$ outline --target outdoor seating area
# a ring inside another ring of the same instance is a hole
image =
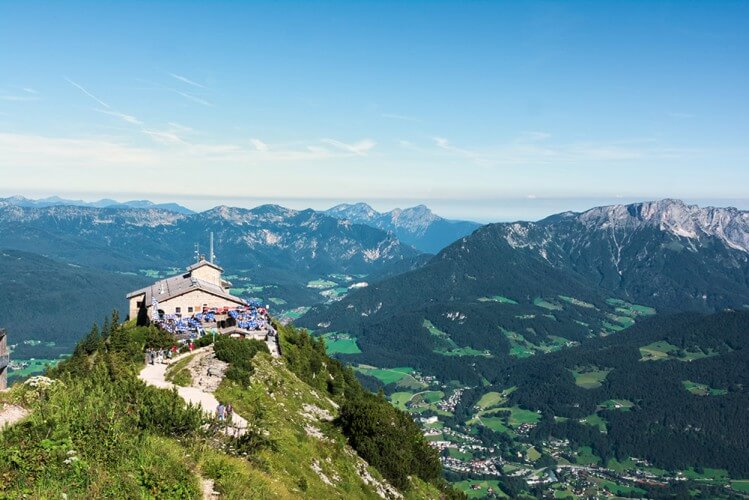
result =
[[[270,316],[267,308],[262,307],[260,300],[251,300],[247,305],[233,308],[226,307],[220,308],[204,308],[204,310],[189,317],[184,317],[174,314],[164,314],[159,310],[157,317],[153,319],[152,324],[176,336],[178,340],[191,340],[199,338],[213,331],[220,333],[230,333],[255,338],[267,336],[272,330],[270,326]]]

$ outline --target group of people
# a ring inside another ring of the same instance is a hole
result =
[[[147,363],[153,365],[159,363],[167,363],[173,358],[177,351],[177,347],[175,345],[170,349],[154,349],[150,348],[146,350],[146,359]]]
[[[216,417],[218,421],[231,423],[233,415],[233,407],[230,403],[225,405],[220,402],[216,409]]]

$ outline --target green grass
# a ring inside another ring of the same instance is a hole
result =
[[[457,345],[447,333],[439,329],[428,319],[424,319],[422,325],[435,339],[437,345],[433,350],[434,353],[446,356],[455,356],[459,357],[468,356],[473,356],[492,357],[491,353],[487,351],[478,350],[471,347],[461,347]]]
[[[688,362],[719,355],[718,352],[710,350],[705,351],[701,350],[693,351],[682,350],[678,347],[666,341],[658,341],[639,348],[641,355],[641,361],[652,361],[675,360]]]
[[[165,379],[179,386],[186,387],[192,385],[192,377],[190,372],[187,368],[187,365],[193,360],[196,355],[192,354],[181,359],[175,363],[168,366],[165,375]]]
[[[607,376],[613,369],[602,369],[595,367],[582,367],[572,370],[576,385],[585,389],[594,389],[600,387]]]
[[[605,433],[607,432],[607,421],[596,413],[595,413],[588,416],[581,420],[581,422],[591,426],[597,427],[600,432]]]
[[[531,446],[532,447],[529,447],[526,453],[528,460],[534,462],[540,458],[541,458],[541,454],[535,447]]]
[[[413,369],[409,367],[403,367],[388,369],[379,368],[366,365],[360,365],[355,367],[356,370],[366,375],[372,376],[376,378],[386,385],[397,382],[401,380],[412,373]]]
[[[692,480],[699,481],[705,481],[726,483],[730,479],[727,471],[723,469],[704,468],[700,474],[692,468],[683,471],[685,477]]]
[[[474,423],[479,423],[484,426],[496,432],[503,433],[511,436],[515,436],[514,431],[507,426],[503,418],[497,417],[483,417],[478,421]]]
[[[329,280],[319,279],[317,280],[309,281],[306,286],[309,288],[322,289],[327,289],[337,287],[338,283]]]
[[[561,295],[557,295],[560,299],[566,302],[576,306],[590,309],[594,309],[595,307],[594,305],[575,298]]]
[[[412,396],[413,398],[413,393],[409,392],[402,392],[397,392],[390,395],[390,400],[392,404],[398,408],[403,411],[407,411],[406,404],[411,401]]]
[[[615,311],[619,313],[634,317],[641,316],[652,316],[657,313],[656,309],[651,307],[630,303],[620,299],[612,298],[606,300],[607,304],[615,308]]]
[[[482,396],[477,403],[476,406],[483,410],[501,404],[505,399],[501,393],[492,391],[484,394]]]
[[[480,302],[494,302],[504,304],[509,304],[516,305],[519,303],[514,300],[504,296],[498,295],[487,297],[482,297],[477,300]]]
[[[634,494],[640,495],[644,495],[648,492],[640,488],[626,485],[621,485],[609,480],[602,480],[599,484],[601,488],[606,488],[610,492],[615,495],[626,495],[628,496]]]
[[[362,352],[358,346],[357,342],[357,338],[345,333],[332,332],[321,335],[325,342],[327,355],[338,354],[358,354]]]
[[[729,392],[725,389],[716,389],[712,388],[705,384],[696,383],[685,379],[682,383],[686,391],[698,396],[720,396],[725,395]]]
[[[480,498],[487,498],[489,488],[492,488],[497,496],[501,498],[507,498],[507,496],[501,489],[497,480],[469,480],[465,480],[454,483],[454,486],[465,494],[469,499]],[[480,489],[472,489],[474,485],[480,486]]]
[[[48,367],[54,367],[61,359],[21,359],[15,360],[11,357],[11,361],[26,362],[30,363],[24,369],[16,370],[8,369],[8,378],[10,382],[18,378],[23,378],[43,374]]]
[[[285,300],[281,298],[274,297],[270,297],[268,300],[272,303],[276,305],[283,305],[287,304],[286,300]]]
[[[600,458],[593,453],[591,448],[587,446],[583,446],[577,450],[576,463],[579,465],[589,465],[596,464],[600,462]]]
[[[741,480],[735,480],[731,481],[731,486],[733,490],[744,493],[749,494],[749,479],[745,479]]]
[[[544,299],[540,297],[538,297],[533,300],[533,304],[539,307],[552,311],[560,311],[564,308],[561,305],[553,303]]]
[[[635,404],[628,400],[618,399],[613,399],[602,402],[598,405],[600,409],[610,410],[614,410],[629,411]]]

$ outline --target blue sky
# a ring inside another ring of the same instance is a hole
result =
[[[486,221],[537,217],[557,210],[580,209],[600,203],[669,197],[749,207],[749,2],[253,2],[6,2],[0,5],[0,112],[0,196],[9,195],[174,200],[200,210],[221,203],[244,206],[273,201],[296,207],[324,208],[340,201],[367,201],[380,210],[423,202],[445,215]]]

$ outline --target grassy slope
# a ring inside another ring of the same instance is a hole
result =
[[[286,368],[283,361],[270,358],[267,354],[261,353],[254,358],[253,386],[248,391],[225,379],[217,393],[219,400],[232,402],[237,412],[244,416],[258,415],[254,421],[269,432],[274,445],[260,452],[255,459],[269,479],[283,484],[283,494],[313,498],[378,498],[372,487],[365,484],[357,471],[357,467],[365,467],[377,481],[383,481],[378,472],[369,466],[349,447],[339,429],[328,422],[322,421],[314,416],[317,407],[335,417],[337,409],[334,403],[300,380]],[[419,482],[413,490],[408,492],[407,498],[439,497],[437,491]],[[323,439],[309,435],[305,427],[313,433],[319,431],[324,435]],[[316,461],[326,480],[312,468]]]
[[[248,418],[260,435],[267,435],[271,444],[247,456],[231,451],[237,444],[217,434],[192,431],[179,435],[150,428],[137,413],[144,405],[141,394],[151,392],[167,400],[173,396],[170,392],[146,387],[134,377],[140,366],[125,361],[114,371],[103,362],[105,354],[97,351],[83,363],[94,367],[90,375],[70,378],[42,395],[25,385],[15,386],[11,392],[0,394],[0,402],[12,402],[34,410],[27,420],[0,432],[0,497],[60,498],[63,492],[72,498],[201,498],[199,478],[213,478],[216,490],[226,499],[263,498],[377,498],[377,483],[384,483],[379,473],[368,465],[351,449],[338,428],[311,415],[313,406],[335,415],[336,405],[288,370],[283,360],[273,359],[264,352],[255,356],[252,386],[247,390],[225,379],[217,394],[222,400],[233,402],[237,411]],[[405,498],[439,498],[439,492],[432,486],[415,479]],[[360,471],[366,471],[370,485],[361,478]],[[321,432],[319,437],[309,435],[305,427],[312,433]],[[172,404],[184,406],[178,398]]]

